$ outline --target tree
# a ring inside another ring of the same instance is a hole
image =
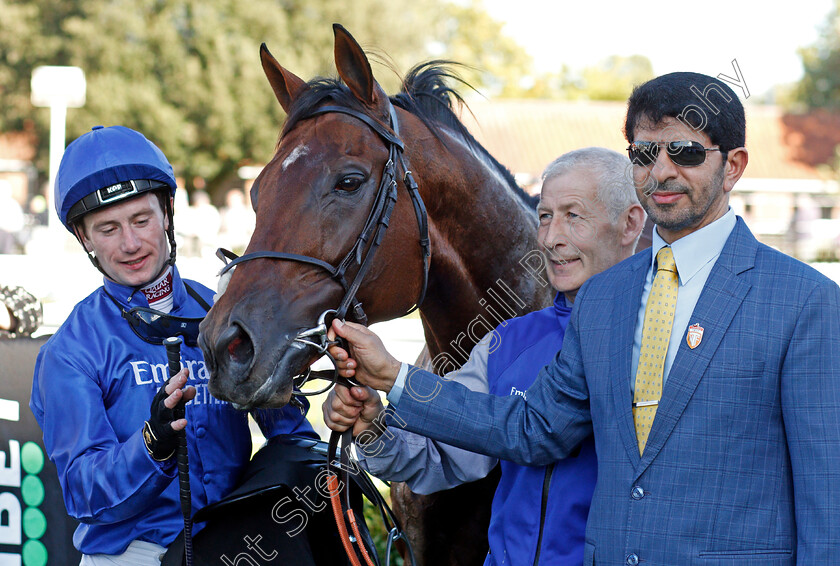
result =
[[[627,101],[634,87],[653,78],[654,76],[651,63],[647,57],[640,55],[623,56],[613,55],[596,65],[585,68],[582,73],[582,80],[581,95],[591,100]]]
[[[212,2],[155,0],[41,1],[3,4],[4,17],[0,26],[3,57],[0,64],[7,89],[0,93],[4,107],[13,109],[3,117],[2,129],[14,129],[33,119],[44,145],[49,110],[30,108],[28,81],[34,67],[44,64],[75,65],[86,71],[87,101],[84,108],[68,111],[68,138],[75,138],[96,124],[124,124],[141,131],[160,146],[190,187],[195,176],[217,181],[230,174],[247,155],[263,155],[273,147],[281,115],[269,89],[257,88],[264,81],[258,61],[258,41],[251,37],[269,37],[285,27],[286,17],[271,0],[257,0],[240,4],[226,0]],[[18,37],[6,35],[14,29]]]
[[[640,55],[623,56],[613,55],[594,65],[587,67],[580,71],[574,71],[566,65],[562,65],[559,72],[542,74],[535,77],[527,87],[517,94],[522,97],[548,99],[579,100],[624,101],[629,97],[634,87],[654,77],[651,63],[647,57]]]
[[[813,45],[800,49],[799,54],[802,60],[804,71],[803,77],[794,89],[794,99],[809,108],[840,109],[840,0],[834,0],[834,7],[821,27],[818,39]]]
[[[430,58],[432,46],[442,44],[444,57],[461,59],[490,70],[476,79],[478,88],[500,77],[516,76],[505,68],[521,64],[524,51],[507,40],[494,44],[500,25],[490,21],[477,4],[462,9],[441,0],[415,0],[409,4],[383,0],[359,0],[349,4],[325,0],[89,0],[0,0],[0,106],[0,131],[34,128],[40,138],[39,169],[46,170],[49,110],[32,108],[29,99],[29,82],[33,68],[40,65],[75,65],[86,71],[87,105],[68,111],[67,136],[71,140],[96,125],[124,124],[143,132],[162,148],[190,189],[194,178],[204,178],[211,192],[246,162],[266,162],[271,156],[283,116],[259,65],[259,44],[264,41],[281,63],[303,78],[334,76],[332,22],[342,22],[363,46],[381,55],[372,57],[402,73],[417,62]],[[399,84],[396,72],[374,71],[387,91],[394,92]],[[494,26],[494,33],[484,33],[482,26]]]
[[[480,0],[472,0],[469,4],[453,3],[446,5],[443,16],[439,21],[436,36],[440,43],[438,47],[447,59],[469,64],[460,73],[465,80],[476,88],[484,90],[488,95],[503,97],[521,96],[525,93],[520,81],[531,73],[532,60],[523,48],[502,33],[502,24],[492,19],[482,7]]]

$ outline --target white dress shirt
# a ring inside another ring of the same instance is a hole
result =
[[[691,316],[711,271],[736,224],[736,216],[731,208],[720,218],[698,230],[673,242],[671,246],[679,277],[679,283],[675,316],[663,370],[663,387],[666,382],[681,341],[685,339],[686,331],[692,322]],[[653,279],[655,275],[654,267],[656,255],[661,248],[669,245],[659,236],[658,228],[653,230],[650,267],[647,274],[638,313],[633,346],[631,372],[631,389],[634,389],[636,372],[641,348],[645,310]]]

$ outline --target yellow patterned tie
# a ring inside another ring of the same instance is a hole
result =
[[[634,419],[640,454],[643,454],[662,392],[663,370],[674,318],[678,289],[678,275],[671,248],[666,246],[660,249],[657,255],[657,270],[647,301],[640,352],[635,381],[633,408]]]

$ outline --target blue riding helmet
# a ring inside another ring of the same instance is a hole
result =
[[[167,190],[171,198],[175,194],[176,184],[172,167],[160,149],[139,132],[122,126],[94,126],[91,131],[79,137],[66,148],[58,170],[55,187],[55,201],[56,211],[62,223],[80,242],[94,266],[109,278],[92,251],[86,248],[74,226],[86,213],[126,200],[150,191]],[[176,254],[173,213],[170,199],[164,198],[164,213],[168,219],[169,259],[153,280],[160,276],[168,265],[174,265]]]
[[[61,221],[70,232],[75,234],[73,224],[86,213],[112,204],[151,190],[168,189],[174,195],[176,184],[172,167],[160,149],[139,132],[122,126],[94,126],[91,131],[79,137],[66,148],[58,170],[55,187],[55,204],[57,213]]]

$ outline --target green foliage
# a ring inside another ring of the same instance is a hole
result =
[[[595,100],[604,100],[623,101],[627,100],[635,86],[652,79],[654,75],[651,63],[644,55],[633,55],[628,57],[613,55],[597,65],[584,69],[582,76],[584,86],[583,91],[588,99]]]
[[[189,184],[195,175],[216,181],[230,174],[247,156],[265,157],[274,144],[282,114],[265,82],[258,60],[259,39],[281,34],[287,19],[271,0],[256,0],[242,4],[227,0],[213,2],[158,0],[105,0],[82,2],[40,0],[32,2],[4,4],[1,11],[11,10],[13,17],[1,19],[0,39],[3,55],[0,66],[6,88],[0,95],[3,105],[11,110],[2,118],[2,129],[17,129],[32,119],[44,144],[48,130],[49,110],[30,107],[28,82],[33,68],[43,64],[80,66],[86,73],[87,99],[85,107],[68,111],[67,137],[71,140],[95,125],[125,124],[141,131],[160,146]],[[24,37],[8,37],[9,29]],[[12,56],[17,65],[9,72]]]
[[[802,79],[791,88],[789,92],[782,92],[779,102],[790,111],[797,112],[816,110],[817,116],[824,109],[834,113],[840,110],[840,0],[834,0],[834,7],[820,28],[819,37],[813,45],[799,49],[804,71]],[[835,149],[835,156],[827,163],[818,167],[825,176],[840,177],[840,144]]]
[[[483,9],[480,0],[473,0],[469,3],[453,3],[446,6],[445,17],[440,19],[436,36],[440,43],[437,48],[443,52],[445,58],[468,64],[468,68],[460,69],[459,73],[468,83],[492,96],[507,97],[524,95],[523,89],[520,85],[521,79],[531,73],[532,63],[531,57],[517,44],[502,33],[502,24],[492,19]]]
[[[798,50],[802,60],[804,71],[803,77],[796,86],[793,93],[794,100],[809,108],[815,108],[840,109],[840,0],[834,0],[834,7],[821,27],[819,37],[815,44]]]
[[[529,88],[521,93],[524,97],[575,100],[626,101],[634,87],[654,77],[651,61],[642,55],[623,56],[613,55],[594,65],[585,68],[579,72],[574,72],[564,64],[559,73],[544,74],[535,78]]]
[[[196,176],[205,179],[211,191],[245,163],[269,160],[284,116],[266,81],[259,62],[259,44],[265,42],[278,61],[303,79],[334,75],[332,22],[343,23],[365,49],[373,52],[374,72],[387,92],[395,92],[400,84],[394,67],[401,75],[411,66],[434,55],[465,61],[488,70],[473,79],[477,87],[517,80],[509,68],[519,66],[524,60],[523,50],[508,40],[498,40],[499,24],[491,21],[478,4],[459,8],[442,0],[415,0],[406,3],[387,0],[356,0],[352,4],[325,0],[99,0],[0,0],[0,115],[0,131],[34,129],[40,140],[38,167],[45,172],[48,154],[49,109],[31,107],[29,84],[33,68],[42,65],[69,65],[82,67],[87,79],[87,100],[84,108],[68,110],[67,136],[70,141],[96,125],[122,124],[140,130],[160,146],[190,188]]]
[[[365,498],[364,501],[364,519],[376,547],[377,552],[384,565],[384,561],[386,554],[386,550],[389,534],[386,530],[378,508]],[[375,480],[378,488],[390,507],[391,502],[390,497],[390,491],[386,485],[382,484]],[[403,566],[404,562],[395,545],[392,549],[392,564],[398,566]]]

